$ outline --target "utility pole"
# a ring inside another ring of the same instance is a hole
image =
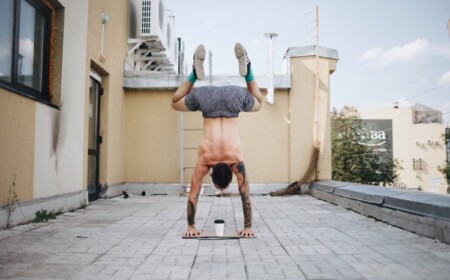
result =
[[[316,5],[315,11],[316,13],[316,35],[315,56],[316,67],[315,86],[315,135],[316,139],[315,144],[320,144],[319,131],[319,8],[317,3]]]
[[[316,4],[316,10],[315,8],[316,16],[316,39],[315,54],[316,66],[315,89],[315,138],[316,138],[313,144],[315,147],[315,149],[319,149],[319,152],[322,144],[321,142],[319,130],[320,105],[319,88],[319,32],[319,9],[317,1]],[[319,172],[318,168],[315,168],[315,180],[318,180],[319,176]]]

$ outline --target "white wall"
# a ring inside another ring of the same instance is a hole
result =
[[[89,0],[79,0],[75,1],[65,0],[59,0],[65,8],[64,23],[63,55],[61,90],[61,110],[57,110],[46,105],[37,103],[36,114],[36,125],[34,191],[33,198],[39,198],[80,191],[83,189],[83,157],[86,152],[84,148],[84,113],[86,82],[86,59],[88,15]]]

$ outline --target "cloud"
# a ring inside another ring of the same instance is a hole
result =
[[[450,43],[435,43],[431,45],[430,46],[428,54],[430,55],[433,55],[445,58],[446,59],[450,59]]]
[[[450,82],[450,71],[448,71],[444,73],[440,78],[438,82],[439,87],[440,86],[445,84],[449,84]]]
[[[362,56],[361,55],[361,60],[367,63],[368,66],[384,66],[389,65],[395,63],[401,63],[414,61],[421,57],[425,56],[430,48],[430,45],[427,39],[416,39],[414,42],[407,43],[402,46],[397,46],[392,48],[388,50],[385,50],[381,47],[374,48],[366,50]]]

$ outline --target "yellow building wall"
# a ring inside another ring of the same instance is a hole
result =
[[[171,106],[171,98],[173,92],[161,91],[151,91],[141,90],[139,91],[127,91],[125,95],[125,110],[127,122],[125,128],[125,155],[124,159],[125,179],[126,182],[172,183],[179,183],[180,163],[180,143],[179,112],[174,111]]]
[[[251,183],[287,183],[289,180],[289,158],[290,154],[289,139],[290,132],[289,115],[289,92],[279,90],[275,92],[275,101],[273,105],[264,102],[263,107],[260,111],[251,113],[240,113],[240,134],[243,147],[246,169]]]
[[[13,182],[13,176],[16,175],[15,182],[15,191],[20,201],[24,201],[31,200],[33,195],[34,161],[35,125],[35,114],[36,108],[35,101],[28,99],[0,88],[0,129],[1,133],[0,140],[0,153],[1,157],[0,164],[0,205],[6,203],[9,197],[13,197],[8,193]]]
[[[126,182],[179,183],[180,179],[181,139],[180,114],[183,114],[184,132],[184,160],[183,164],[185,168],[184,177],[184,183],[189,185],[192,168],[197,158],[197,150],[202,133],[202,118],[199,112],[180,113],[173,110],[170,105],[173,91],[130,91],[126,91],[126,118],[127,122],[125,130],[126,156],[125,162]],[[246,166],[252,183],[287,183],[289,178],[289,124],[288,120],[289,112],[288,91],[278,91],[276,95],[275,105],[264,104],[263,109],[256,113],[240,113],[240,134],[243,146]],[[204,183],[209,183],[209,179],[206,175]]]
[[[291,126],[291,130],[289,142],[290,148],[290,182],[298,180],[305,174],[308,168],[312,154],[314,143],[319,140],[321,148],[318,165],[318,179],[331,179],[331,148],[330,135],[331,131],[330,124],[330,89],[329,82],[331,73],[335,70],[336,64],[336,60],[320,58],[319,63],[319,75],[320,79],[319,86],[319,116],[318,121],[320,133],[317,135],[315,128],[316,96],[316,63],[315,56],[308,56],[291,58],[290,118]]]
[[[276,90],[274,105],[264,102],[262,110],[252,113],[241,112],[239,119],[239,131],[243,147],[246,166],[252,184],[287,184],[297,180],[305,173],[311,157],[314,140],[313,130],[315,107],[315,61],[313,57],[292,58],[292,81],[290,90]],[[182,173],[184,185],[188,185],[197,157],[197,150],[202,134],[203,119],[200,112],[178,113],[171,108],[170,103],[174,90],[159,91],[150,89],[142,90],[132,90],[128,89],[125,94],[125,153],[125,182],[180,183]],[[331,179],[331,157],[329,97],[329,76],[334,71],[336,60],[322,59],[320,71],[322,100],[321,108],[322,146],[319,162],[319,179]],[[207,175],[204,180],[205,185],[211,182]],[[263,95],[267,94],[263,88]],[[183,164],[183,173],[180,169]]]
[[[104,0],[97,1],[89,1],[89,24],[87,53],[88,69],[86,69],[86,80],[89,81],[89,67],[94,70],[101,76],[104,93],[101,99],[100,134],[103,138],[103,142],[100,146],[100,174],[99,183],[102,185],[108,185],[120,183],[125,181],[125,167],[124,140],[126,136],[124,133],[125,125],[125,111],[123,83],[124,60],[127,51],[128,29],[128,1],[116,1],[113,6],[110,1]],[[84,182],[87,183],[87,142],[88,116],[86,111],[85,120],[85,127],[86,131],[85,144],[86,149],[85,160],[85,169]],[[109,22],[102,24],[101,17],[102,13],[106,13],[109,17]],[[89,90],[87,81],[85,103],[86,109],[88,105]],[[101,53],[107,58],[103,62],[99,57]],[[103,43],[102,40],[102,29],[103,31]]]

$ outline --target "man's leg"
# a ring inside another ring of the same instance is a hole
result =
[[[182,111],[188,111],[184,104],[179,104],[179,101],[183,102],[181,99],[191,92],[194,84],[197,79],[201,80],[204,79],[204,68],[203,64],[205,59],[205,49],[203,45],[199,45],[196,49],[193,58],[193,67],[191,73],[187,76],[187,80],[184,81],[178,88],[172,98],[172,107],[177,110]]]
[[[263,97],[255,80],[253,74],[251,66],[251,62],[244,47],[239,43],[235,43],[235,55],[238,61],[239,65],[239,74],[245,78],[247,84],[247,88],[250,93],[256,98],[259,103],[262,103]]]

